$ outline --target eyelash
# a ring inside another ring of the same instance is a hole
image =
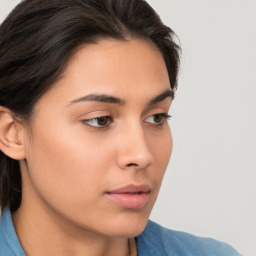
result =
[[[89,119],[82,120],[82,123],[86,126],[92,129],[101,130],[108,128],[111,123],[113,122],[113,118],[110,116],[99,116],[101,117],[97,117]],[[160,122],[158,123],[153,123],[149,122],[149,124],[155,127],[161,127],[164,123],[165,120],[169,120],[172,116],[166,113],[158,113],[160,114],[155,114],[148,117],[146,119],[151,117],[156,118],[154,117],[158,117],[162,118]],[[106,124],[101,125],[97,126],[89,124],[91,122],[95,121],[99,124],[100,119],[102,121],[107,121]],[[103,120],[106,119],[108,120]]]

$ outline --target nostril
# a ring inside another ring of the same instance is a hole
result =
[[[137,166],[138,166],[138,165],[134,163],[129,163],[131,164],[127,164],[128,167]]]

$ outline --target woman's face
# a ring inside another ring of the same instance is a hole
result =
[[[123,42],[112,40],[101,40],[97,44],[87,45],[80,49],[70,60],[62,77],[38,102],[35,109],[35,115],[25,144],[26,164],[22,163],[23,193],[23,204],[38,206],[46,212],[71,225],[95,233],[111,236],[128,237],[135,236],[142,232],[146,224],[155,201],[171,154],[172,146],[172,137],[166,117],[171,103],[170,85],[167,70],[161,54],[153,43],[139,40],[131,40],[127,42]]]

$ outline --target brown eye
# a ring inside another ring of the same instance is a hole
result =
[[[163,121],[164,117],[161,115],[154,115],[154,118],[153,119],[155,123],[160,123]]]
[[[101,117],[97,118],[97,122],[99,126],[103,126],[107,124],[109,120],[109,117],[105,116],[103,117]]]
[[[166,120],[170,118],[171,116],[165,113],[160,113],[158,114],[152,115],[146,118],[145,121],[146,122],[152,124],[156,126],[160,125]]]
[[[99,117],[83,120],[82,119],[82,123],[87,126],[91,128],[96,128],[98,129],[107,127],[113,120],[112,119],[110,116],[101,116],[103,117]]]

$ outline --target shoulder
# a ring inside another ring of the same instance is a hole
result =
[[[25,254],[20,244],[14,228],[10,211],[7,207],[2,213],[0,217],[0,256],[25,256]]]
[[[158,256],[196,256],[242,256],[238,252],[226,243],[220,242],[210,238],[204,238],[200,237],[184,232],[176,231],[165,228],[149,220],[147,225],[145,229],[141,235],[137,237],[138,255],[141,256],[147,256],[151,255]]]

